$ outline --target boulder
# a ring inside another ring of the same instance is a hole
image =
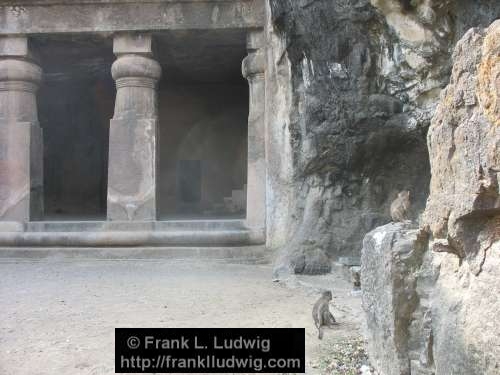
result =
[[[297,274],[316,275],[328,273],[331,271],[331,262],[329,258],[323,250],[319,248],[317,248],[310,250],[306,248],[301,252],[298,252],[292,255],[291,262],[292,268],[294,273]]]
[[[362,302],[366,317],[366,330],[368,345],[368,352],[372,363],[382,375],[410,375],[410,325],[419,301],[415,271],[421,268],[426,250],[426,241],[421,239],[421,233],[415,225],[405,221],[405,223],[391,223],[375,229],[366,235],[363,244],[361,274]]]

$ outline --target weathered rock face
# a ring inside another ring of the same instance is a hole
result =
[[[480,243],[488,244],[487,238],[492,236],[484,230],[497,224],[491,219],[500,213],[499,179],[500,173],[500,108],[499,100],[500,92],[500,21],[497,21],[485,32],[476,29],[470,30],[458,44],[454,54],[455,63],[449,85],[443,93],[428,135],[429,149],[433,173],[431,181],[431,192],[424,218],[424,223],[429,226],[434,238],[446,238],[449,243],[448,251],[468,260],[478,274],[487,249],[478,247]]]
[[[500,92],[500,21],[496,21],[487,30],[471,29],[458,44],[454,54],[455,63],[450,84],[443,93],[428,136],[432,170],[431,192],[424,216],[424,224],[429,227],[434,239],[444,239],[436,249],[447,253],[440,262],[441,270],[432,307],[433,324],[435,331],[435,351],[436,370],[440,373],[452,372],[458,374],[492,374],[500,372],[500,328],[493,322],[500,308],[498,296],[500,292],[500,201],[498,180],[500,169],[500,114],[498,103]]]
[[[497,105],[500,71],[500,20],[485,29],[471,29],[457,45],[453,56],[455,61],[450,83],[444,91],[429,130],[428,138],[432,178],[429,198],[423,219],[423,229],[413,231],[391,225],[379,228],[366,236],[362,256],[362,279],[363,301],[367,319],[367,335],[370,341],[369,351],[376,367],[384,374],[479,374],[492,375],[500,372],[500,329],[496,322],[500,304],[500,219],[498,173],[500,169],[500,133],[498,123],[500,116]]]
[[[331,258],[347,255],[359,255],[363,236],[372,229],[390,221],[389,206],[400,190],[407,189],[411,191],[413,206],[412,218],[416,218],[425,206],[430,178],[425,136],[442,88],[448,83],[451,66],[451,52],[458,36],[468,27],[481,24],[488,25],[500,12],[500,4],[494,0],[478,1],[471,6],[468,1],[434,1],[348,0],[286,1],[268,0],[268,85],[266,95],[271,109],[267,113],[268,135],[268,205],[269,209],[268,236],[270,246],[283,249],[278,266],[292,262],[312,248],[321,249]]]

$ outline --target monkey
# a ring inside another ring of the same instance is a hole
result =
[[[410,199],[410,191],[404,190],[399,193],[397,198],[392,202],[390,209],[390,213],[393,221],[396,222],[402,222],[409,219]]]
[[[404,11],[408,12],[412,10],[418,5],[418,1],[416,0],[400,0],[401,5],[403,10]]]
[[[353,284],[355,290],[359,290],[361,288],[360,271],[356,272],[351,269],[351,277]]]
[[[332,295],[331,291],[325,291],[313,307],[312,314],[315,325],[318,330],[318,338],[321,340],[323,337],[323,327],[327,326],[327,327],[331,328],[333,326],[338,324],[329,309],[329,303],[332,299]]]

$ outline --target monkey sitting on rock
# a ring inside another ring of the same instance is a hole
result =
[[[320,299],[316,302],[313,308],[312,314],[315,325],[318,330],[318,338],[321,340],[323,337],[323,329],[325,326],[330,328],[338,324],[329,309],[329,303],[332,299],[332,295],[331,291],[324,291]]]
[[[404,190],[399,193],[397,198],[393,201],[391,205],[390,210],[391,217],[394,222],[401,222],[409,220],[409,212],[411,204],[410,199],[410,191]]]

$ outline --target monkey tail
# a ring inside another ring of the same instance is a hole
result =
[[[318,329],[318,339],[322,340],[323,336],[323,327],[320,326]]]

